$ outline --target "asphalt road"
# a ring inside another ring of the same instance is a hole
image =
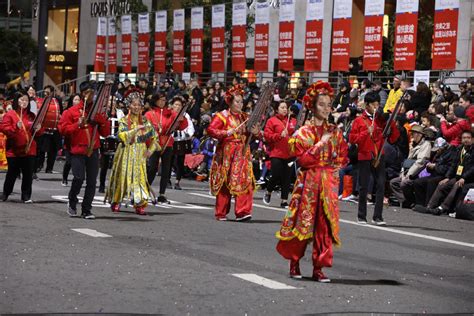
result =
[[[0,203],[0,313],[123,313],[243,315],[293,315],[297,314],[367,312],[386,313],[474,313],[474,223],[450,218],[419,214],[409,210],[388,208],[384,212],[388,228],[356,225],[356,204],[341,203],[341,231],[342,247],[335,251],[334,267],[324,271],[333,280],[329,285],[310,281],[312,269],[310,250],[300,265],[306,278],[300,281],[287,278],[288,263],[275,252],[276,240],[274,236],[284,213],[278,207],[278,195],[273,195],[273,208],[261,203],[262,191],[255,193],[254,219],[248,223],[214,221],[213,213],[214,198],[208,195],[207,183],[182,181],[183,191],[168,190],[167,195],[173,202],[170,206],[148,206],[148,216],[135,215],[132,208],[123,208],[121,213],[115,215],[101,202],[103,195],[99,193],[93,212],[98,218],[94,221],[67,217],[65,200],[69,188],[61,187],[59,174],[40,174],[40,181],[34,181],[33,194],[34,204],[25,205],[19,202],[19,180],[9,201]],[[102,233],[108,237],[94,237],[72,229],[91,229],[92,235]],[[4,181],[5,174],[0,174],[0,182]]]

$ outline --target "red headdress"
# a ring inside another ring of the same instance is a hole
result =
[[[233,87],[227,90],[224,97],[226,104],[230,106],[234,97],[238,95],[244,96],[245,92],[241,85],[238,84]]]
[[[329,83],[321,80],[318,81],[312,84],[307,88],[306,93],[302,100],[303,104],[308,110],[312,110],[312,109],[314,105],[314,100],[321,94],[327,95],[331,97],[333,97],[334,93],[333,89]]]

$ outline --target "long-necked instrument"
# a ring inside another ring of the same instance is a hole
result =
[[[87,114],[86,123],[95,122],[96,116],[99,114],[104,116],[107,112],[109,104],[109,100],[112,90],[112,84],[108,83],[100,82],[98,85],[97,94],[95,95],[95,99],[91,108]],[[89,157],[93,153],[94,141],[96,136],[98,127],[95,124],[94,128],[90,143],[89,144],[87,153]]]
[[[183,105],[180,110],[177,114],[172,123],[164,135],[167,137],[163,147],[162,150],[163,152],[168,144],[172,134],[177,130],[182,118],[183,118],[188,109],[190,105],[190,103],[183,100]]]
[[[296,131],[305,124],[306,121],[309,113],[307,109],[303,104],[298,114],[296,119],[296,123],[295,130]]]
[[[51,95],[44,99],[42,105],[39,110],[35,118],[31,127],[31,132],[32,136],[29,141],[25,149],[28,154],[35,136],[37,132],[43,123],[44,120],[48,111],[49,106],[53,98],[53,96]]]

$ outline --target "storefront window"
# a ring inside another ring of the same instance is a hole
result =
[[[53,10],[49,10],[48,15],[48,26],[47,39],[46,44],[47,42],[47,51],[63,51],[64,47],[64,35],[66,15],[66,9],[55,9]]]
[[[78,47],[79,25],[79,8],[68,8],[67,24],[66,35],[66,49],[64,50],[68,51],[77,52]]]

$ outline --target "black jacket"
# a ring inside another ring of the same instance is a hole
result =
[[[427,169],[429,173],[433,176],[445,176],[449,169],[450,169],[452,162],[454,156],[457,151],[457,147],[453,146],[449,146],[449,147],[439,154],[435,154],[431,162],[435,164],[435,167],[431,169]]]
[[[474,145],[469,148],[464,156],[462,164],[463,170],[461,176],[456,175],[458,168],[461,164],[461,153],[464,146],[460,144],[453,153],[452,158],[452,163],[447,173],[446,174],[446,178],[452,179],[454,178],[458,179],[463,178],[466,183],[470,183],[474,182]]]

